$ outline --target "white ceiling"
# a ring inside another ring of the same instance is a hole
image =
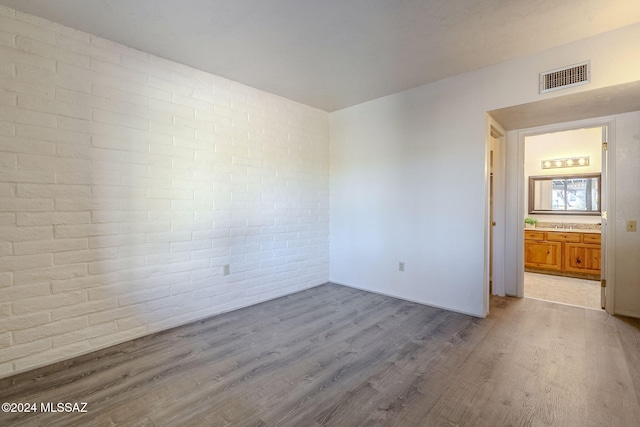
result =
[[[332,111],[448,77],[550,48],[635,23],[640,21],[640,0],[287,0],[0,0],[1,4],[81,30],[328,111]]]
[[[546,99],[529,103],[494,110],[487,112],[506,130],[521,129],[598,117],[625,113],[635,111],[640,111],[640,81],[628,83]]]

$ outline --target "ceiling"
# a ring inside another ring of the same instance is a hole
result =
[[[597,117],[619,114],[636,111],[640,111],[640,81],[611,86],[542,100],[490,111],[488,112],[496,122],[506,130],[524,129],[552,124],[568,122]]]
[[[78,29],[328,111],[333,111],[441,79],[547,49],[635,23],[640,21],[640,2],[636,0],[446,0],[96,0],[0,0],[1,4]]]

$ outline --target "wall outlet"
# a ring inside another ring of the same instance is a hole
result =
[[[229,264],[225,264],[223,268],[223,275],[226,276],[230,274],[230,266]]]
[[[637,230],[637,221],[635,220],[630,220],[626,222],[626,231],[629,232],[636,232]]]
[[[405,262],[399,262],[399,270],[400,272],[404,272],[405,270]]]

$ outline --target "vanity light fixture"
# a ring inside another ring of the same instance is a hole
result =
[[[542,169],[552,169],[574,167],[589,166],[589,156],[583,156],[581,157],[577,157],[558,159],[543,160],[541,163],[542,165]]]

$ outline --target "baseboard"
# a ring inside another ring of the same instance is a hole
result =
[[[614,315],[619,316],[617,315],[622,316],[633,318],[640,319],[640,314],[626,311],[621,311],[616,309]]]
[[[478,318],[485,318],[486,316],[476,313],[468,312],[450,307],[438,305],[426,302],[388,293],[373,290],[366,288],[334,281],[331,281],[328,283],[343,286],[376,294],[384,296],[398,299],[419,304],[427,306],[445,310],[470,316]]]

